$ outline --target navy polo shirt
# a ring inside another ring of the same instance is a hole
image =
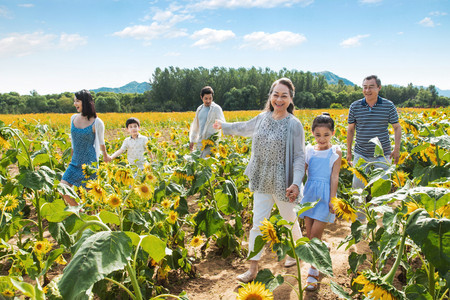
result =
[[[349,109],[348,120],[348,124],[356,123],[355,153],[370,158],[374,157],[375,144],[368,141],[377,136],[382,145],[385,156],[388,157],[391,152],[391,146],[389,136],[388,125],[398,123],[398,114],[395,106],[392,101],[382,98],[379,95],[376,103],[372,108],[368,105],[365,98],[356,101],[352,103]]]

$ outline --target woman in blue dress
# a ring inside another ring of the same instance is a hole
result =
[[[90,165],[94,162],[98,162],[101,151],[105,162],[112,160],[106,151],[104,139],[104,124],[102,120],[98,118],[95,109],[95,105],[92,96],[88,90],[82,90],[75,93],[74,100],[74,105],[78,113],[71,116],[71,131],[72,153],[72,159],[62,178],[61,182],[70,186],[81,186],[85,187],[85,181],[92,178],[85,178],[82,168],[83,164]],[[63,199],[70,205],[75,206],[79,204],[68,195],[63,195]]]
[[[333,223],[335,218],[333,207],[330,202],[333,197],[336,197],[342,153],[338,145],[331,145],[331,139],[335,132],[334,127],[334,121],[327,112],[315,118],[312,125],[312,132],[317,144],[313,146],[308,144],[305,151],[305,158],[307,173],[307,181],[304,190],[304,196],[301,203],[320,201],[312,208],[306,211],[299,216],[305,219],[306,230],[308,239],[316,238],[321,239],[326,223]],[[315,290],[317,287],[319,272],[312,264],[308,273],[306,290]]]

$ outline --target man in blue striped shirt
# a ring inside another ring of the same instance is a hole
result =
[[[383,162],[385,163],[375,164],[374,168],[380,168],[387,169],[393,157],[395,165],[398,163],[400,150],[401,136],[401,127],[398,120],[398,115],[395,105],[389,100],[382,98],[378,95],[381,88],[381,82],[376,75],[372,75],[365,78],[363,82],[363,93],[365,97],[352,103],[349,110],[347,136],[347,160],[350,165],[355,165],[361,157],[367,162]],[[374,157],[375,144],[368,141],[377,136],[382,145],[385,157],[390,159],[386,159],[382,156],[378,157]],[[389,123],[392,124],[394,131],[394,149],[391,153],[391,146],[388,129]],[[352,186],[354,188],[363,188],[366,186],[354,175]],[[352,146],[356,130],[355,154],[352,158]]]

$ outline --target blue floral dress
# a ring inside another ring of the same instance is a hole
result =
[[[95,178],[95,175],[94,175],[87,179],[83,173],[82,166],[84,164],[89,165],[93,162],[97,162],[96,156],[96,152],[94,147],[95,135],[93,128],[95,121],[87,127],[82,129],[75,127],[72,120],[71,129],[71,133],[73,153],[72,159],[62,178],[64,180],[73,185],[77,186],[81,186],[85,187],[85,181]]]

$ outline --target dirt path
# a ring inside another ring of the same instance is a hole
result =
[[[172,285],[171,290],[175,293],[180,292],[184,290],[188,293],[189,299],[202,300],[234,300],[240,286],[235,278],[238,275],[246,271],[248,264],[245,260],[234,257],[223,259],[212,251],[209,251],[206,258],[200,261],[196,266],[198,273],[198,278],[188,279],[180,279]],[[333,266],[334,277],[332,280],[343,286],[348,292],[350,284],[350,277],[347,273],[348,265],[348,257],[352,250],[361,253],[368,252],[369,248],[363,249],[367,246],[358,245],[358,249],[353,246],[346,251],[344,246],[337,249],[339,244],[350,232],[350,223],[338,219],[335,223],[327,226],[324,233],[324,240],[328,242],[331,246],[331,255]],[[275,275],[282,274],[296,274],[296,267],[284,268],[284,261],[278,262],[275,254],[267,248],[264,251],[260,265],[260,269],[269,268]],[[328,284],[331,278],[322,278],[323,284],[319,285],[318,291],[312,292],[307,292],[304,299],[339,299],[331,290]],[[274,291],[274,300],[285,300],[298,299],[297,293],[285,282]],[[308,264],[301,262],[302,284],[306,281],[306,276],[309,266]],[[285,281],[287,281],[293,285],[298,285],[293,277],[285,277]]]

